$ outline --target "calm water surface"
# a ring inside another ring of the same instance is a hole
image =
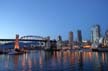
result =
[[[66,51],[62,52],[64,51],[48,52],[42,51],[38,51],[34,50],[36,51],[30,51],[32,52],[20,55],[7,55],[9,54],[3,55],[5,54],[0,55],[0,71],[108,71],[108,53],[106,52],[76,52]]]

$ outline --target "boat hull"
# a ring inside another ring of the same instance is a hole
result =
[[[21,51],[17,51],[13,50],[11,51],[7,54],[12,55],[23,54],[23,52]]]

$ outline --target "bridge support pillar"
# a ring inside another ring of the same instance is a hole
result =
[[[19,49],[19,35],[16,35],[15,43],[14,48],[15,49]]]
[[[51,48],[50,37],[49,35],[47,38],[47,40],[45,48],[46,50]]]

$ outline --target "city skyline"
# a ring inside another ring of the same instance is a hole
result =
[[[88,1],[84,0],[85,1],[77,0],[79,1],[71,0],[49,0],[38,0],[40,1],[32,0],[10,0],[12,1],[5,0],[1,0],[0,3],[0,24],[1,28],[0,33],[0,38],[14,38],[16,34],[19,34],[20,36],[29,35],[45,36],[51,36],[52,39],[56,39],[58,35],[61,35],[63,39],[68,39],[68,34],[71,30],[75,36],[74,39],[77,39],[77,30],[79,30],[79,28],[82,32],[82,35],[83,39],[89,39],[90,41],[91,35],[91,27],[96,24],[99,24],[101,28],[101,32],[103,36],[108,27],[108,20],[107,22],[108,14],[108,8],[107,10],[108,5],[108,1],[96,0],[95,1],[93,0]]]

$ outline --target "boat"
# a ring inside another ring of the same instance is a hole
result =
[[[91,50],[92,48],[92,51],[98,51],[98,44],[93,43],[92,46]]]
[[[12,50],[7,54],[12,55],[23,54],[23,52],[22,51],[18,51],[13,49],[14,50]]]

